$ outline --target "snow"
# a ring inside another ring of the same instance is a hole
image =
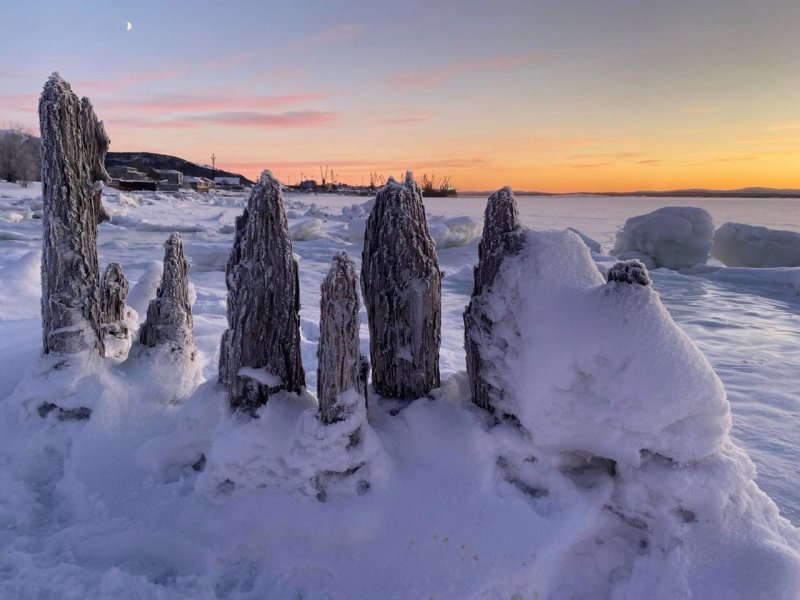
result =
[[[283,384],[282,378],[261,368],[243,367],[238,370],[237,375],[243,377],[248,377],[267,387],[277,387]]]
[[[250,421],[230,414],[215,372],[220,335],[226,326],[224,268],[233,235],[224,229],[241,212],[244,194],[110,194],[105,197],[107,207],[127,211],[128,221],[100,225],[100,261],[119,260],[132,285],[128,304],[146,306],[159,283],[164,232],[139,228],[139,223],[183,224],[193,283],[198,372],[181,378],[165,356],[144,356],[133,348],[127,361],[91,359],[60,368],[40,357],[38,254],[41,224],[33,218],[1,226],[15,236],[0,241],[0,549],[0,597],[131,598],[579,598],[794,598],[800,586],[799,535],[760,488],[774,498],[784,516],[800,524],[800,445],[797,434],[800,304],[794,285],[799,269],[708,268],[681,274],[661,268],[650,273],[654,287],[605,282],[584,243],[563,228],[572,226],[609,248],[621,223],[676,199],[518,198],[524,224],[558,230],[529,233],[538,250],[507,266],[502,310],[524,337],[503,360],[527,434],[508,421],[496,425],[467,400],[461,315],[471,289],[477,242],[437,247],[443,278],[442,387],[409,405],[370,397],[368,421],[354,400],[352,414],[332,429],[319,424],[312,394],[276,396]],[[336,251],[344,249],[359,263],[362,240],[348,229],[370,210],[358,197],[288,196],[290,227],[312,218],[321,220],[319,234],[293,245],[300,265],[302,351],[309,389],[315,389],[320,284]],[[800,231],[787,200],[695,200],[719,221],[753,222]],[[486,198],[426,199],[430,226],[465,217],[480,222]],[[0,204],[24,215],[40,191],[0,185]],[[45,402],[94,411],[86,421],[59,421],[55,412],[41,419],[36,408]],[[354,454],[347,449],[349,436],[362,427],[364,445]],[[368,353],[366,318],[362,309],[361,352]],[[325,476],[359,466],[354,477]]]
[[[723,225],[714,233],[712,255],[726,265],[732,267],[774,268],[775,267],[800,267],[800,232],[770,229],[766,227],[729,222]]]
[[[623,228],[617,233],[615,245],[611,253],[622,259],[636,258],[642,260],[648,268],[664,267],[674,269],[690,267],[707,261],[711,250],[714,231],[712,216],[700,207],[669,207],[661,208],[650,213],[630,218],[626,221]]]

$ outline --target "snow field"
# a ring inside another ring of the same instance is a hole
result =
[[[122,194],[108,203],[130,220],[100,226],[101,261],[120,258],[132,283],[131,304],[155,291],[164,233],[138,224],[184,222],[186,250],[193,267],[195,331],[205,383],[178,381],[168,362],[133,356],[125,362],[99,360],[57,371],[39,360],[38,273],[30,256],[39,242],[25,220],[10,225],[33,240],[7,240],[9,255],[0,264],[29,306],[2,301],[0,414],[0,596],[25,598],[54,593],[79,598],[482,597],[609,598],[790,598],[798,588],[798,531],[778,516],[777,507],[753,484],[753,463],[728,439],[729,415],[721,385],[706,359],[673,323],[653,289],[605,282],[577,236],[561,232],[532,232],[531,255],[509,266],[497,312],[503,315],[509,341],[523,335],[497,366],[514,391],[510,400],[531,438],[509,423],[494,426],[467,401],[460,317],[470,289],[478,235],[465,218],[446,227],[453,232],[435,238],[443,271],[443,383],[432,399],[401,405],[371,400],[365,454],[352,458],[369,462],[369,490],[350,480],[333,483],[323,499],[313,479],[333,460],[343,460],[345,440],[365,417],[358,413],[331,430],[316,423],[314,396],[278,396],[260,411],[260,419],[242,422],[227,412],[224,394],[216,382],[216,354],[224,322],[225,298],[222,272],[232,236],[225,228],[241,209],[241,198],[229,196]],[[288,197],[291,226],[316,218],[320,229],[294,243],[301,276],[303,357],[311,389],[315,389],[319,286],[333,254],[344,247],[359,263],[361,244],[349,234],[353,220],[343,211]],[[690,286],[736,285],[742,295],[766,286],[746,269],[722,269],[690,277],[655,270],[654,279],[683,292]],[[40,418],[34,409],[42,398],[77,407],[94,398],[92,419],[79,423]],[[710,348],[725,342],[691,321],[688,326]],[[605,230],[574,221],[593,238],[608,241],[616,220]],[[793,306],[785,301],[761,304],[775,318]],[[706,305],[685,320],[698,320],[714,311]],[[366,353],[366,317],[362,309],[362,353]],[[431,217],[431,230],[452,218]]]

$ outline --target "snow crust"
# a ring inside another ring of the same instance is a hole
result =
[[[616,234],[616,244],[610,253],[622,259],[640,259],[649,268],[665,267],[673,270],[690,267],[707,261],[711,250],[714,233],[713,219],[707,211],[698,207],[664,207],[647,214],[629,218],[622,229]]]
[[[765,227],[727,222],[714,232],[712,255],[729,267],[771,268],[780,267],[800,267],[800,233],[792,231],[778,230]]]

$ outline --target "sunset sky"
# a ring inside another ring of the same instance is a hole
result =
[[[396,176],[406,169],[451,176],[458,189],[485,190],[508,184],[519,190],[586,191],[761,186],[800,188],[800,0],[577,0],[384,2],[323,0],[294,2],[173,0],[97,1],[2,0],[0,7],[0,123],[17,123],[38,133],[37,99],[47,75],[58,70],[78,94],[90,97],[117,151],[141,150],[173,154],[204,164],[216,153],[218,167],[252,176],[269,167],[282,181],[296,183],[302,174],[319,179],[319,165],[329,165],[346,183],[368,182],[370,171]]]

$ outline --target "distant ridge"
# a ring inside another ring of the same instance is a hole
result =
[[[147,152],[107,152],[105,163],[106,167],[131,166],[145,166],[151,169],[170,170],[177,170],[188,176],[211,178],[215,176],[220,177],[240,177],[243,184],[253,185],[252,181],[240,174],[226,171],[222,169],[213,169],[208,166],[196,164],[179,157],[169,155]]]
[[[800,189],[756,187],[747,187],[733,190],[693,189],[686,189],[662,191],[605,192],[586,193],[589,195],[608,196],[634,196],[657,197],[728,197],[751,198],[800,198]]]

